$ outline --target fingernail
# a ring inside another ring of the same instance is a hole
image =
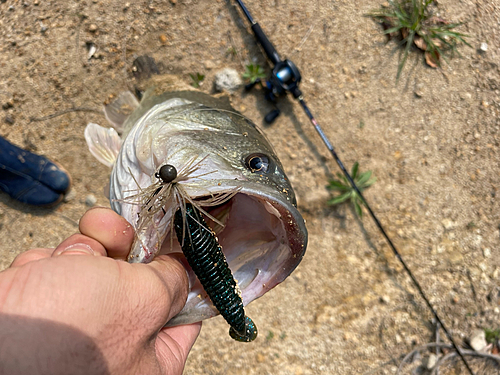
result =
[[[59,251],[59,250],[53,255],[95,255],[95,253],[91,247],[89,245],[81,243],[77,243],[69,246]]]

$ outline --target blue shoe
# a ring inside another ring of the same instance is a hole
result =
[[[4,138],[0,137],[0,166],[6,166],[15,171],[28,176],[35,180],[40,182],[56,192],[64,193],[70,188],[70,179],[67,173],[46,158],[24,150],[8,142]]]
[[[69,176],[66,172],[46,158],[29,152],[13,145],[0,136],[0,190],[4,191],[12,197],[24,203],[44,206],[57,204],[62,199],[63,195],[70,188],[70,180]]]
[[[0,189],[8,194],[13,198],[23,203],[39,206],[50,206],[55,205],[63,199],[63,194],[55,192],[46,186],[28,176],[18,172],[14,171],[7,167],[2,165],[0,168]]]

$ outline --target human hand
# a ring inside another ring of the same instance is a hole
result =
[[[186,271],[180,260],[174,256],[159,256],[149,264],[130,264],[124,261],[132,244],[134,233],[129,223],[110,209],[96,208],[88,211],[80,220],[80,233],[71,236],[54,249],[33,249],[19,255],[8,269],[0,273],[0,374],[181,374],[188,354],[200,331],[201,323],[165,328],[165,324],[183,308],[188,295],[188,279]]]

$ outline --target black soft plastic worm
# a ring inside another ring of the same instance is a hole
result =
[[[243,305],[239,289],[226,261],[225,257],[214,233],[210,230],[198,209],[187,202],[184,218],[180,208],[175,212],[174,224],[176,233],[186,259],[201,283],[214,305],[231,327],[229,333],[232,338],[238,341],[247,342],[253,341],[257,335],[257,328],[251,319],[245,316]]]

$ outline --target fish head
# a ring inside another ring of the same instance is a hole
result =
[[[300,263],[307,245],[307,230],[300,214],[292,187],[272,146],[254,123],[232,109],[225,101],[197,92],[185,92],[147,95],[127,121],[125,135],[113,166],[110,182],[110,199],[112,208],[128,220],[136,229],[136,239],[128,258],[129,262],[150,262],[157,254],[183,253],[172,224],[175,211],[181,208],[184,200],[193,202],[199,206],[211,230],[215,234],[239,288],[244,306],[261,296],[284,280]],[[170,321],[169,325],[188,324],[214,316],[218,313],[192,270],[188,269],[190,289],[186,304],[181,312]],[[164,165],[175,167],[178,176],[171,182],[165,184],[158,173]]]

